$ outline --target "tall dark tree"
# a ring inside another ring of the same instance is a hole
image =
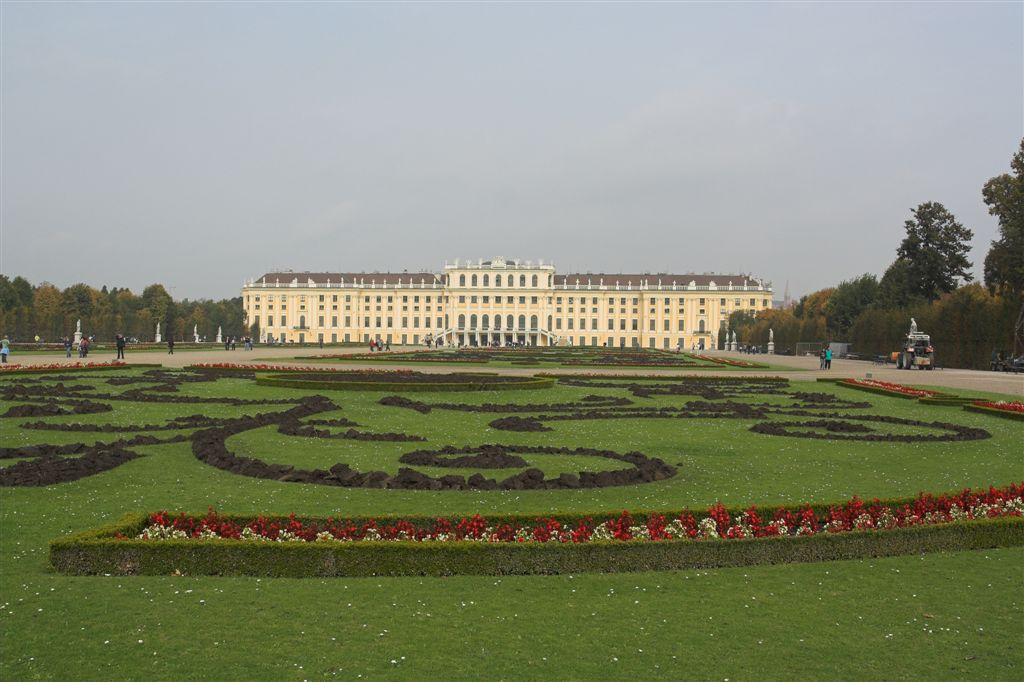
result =
[[[842,282],[837,286],[825,305],[824,310],[830,336],[839,339],[846,339],[851,326],[863,310],[874,303],[878,296],[879,286],[877,279],[871,274],[865,274],[852,280]]]
[[[985,282],[990,291],[998,291],[1009,297],[1019,300],[1019,312],[1014,326],[1013,349],[1015,353],[1024,342],[1024,139],[1020,148],[1011,161],[1012,174],[1004,174],[990,179],[983,188],[983,197],[990,213],[999,219],[999,239],[993,241],[984,263]]]
[[[1019,294],[1024,292],[1024,139],[1020,148],[1011,161],[1012,172],[991,178],[985,185],[982,192],[984,201],[988,206],[990,214],[996,216],[999,222],[999,239],[993,241],[984,264],[985,285],[992,291],[1001,290]]]
[[[967,258],[973,233],[957,221],[953,215],[939,202],[926,202],[913,209],[913,219],[905,222],[906,236],[897,250],[898,258],[907,262],[910,292],[932,301],[957,287],[959,280],[970,281],[974,278],[968,271],[972,264]]]

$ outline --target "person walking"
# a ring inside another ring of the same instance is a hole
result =
[[[825,369],[828,370],[831,368],[831,363],[833,355],[833,352],[831,348],[827,348],[825,352]]]
[[[116,348],[117,352],[116,359],[123,360],[125,357],[124,351],[125,351],[126,340],[122,333],[118,333],[115,337]]]
[[[8,358],[10,351],[10,341],[5,335],[0,341],[0,361],[4,364],[8,363]]]
[[[168,354],[174,354],[174,347],[175,343],[173,338],[168,338],[167,344],[168,348]]]
[[[64,347],[66,352],[66,358],[71,358],[72,349],[73,343],[69,336],[65,336],[63,340]]]

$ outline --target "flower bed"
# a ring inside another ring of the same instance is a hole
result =
[[[256,376],[256,382],[263,385],[320,390],[445,391],[506,390],[551,388],[555,380],[535,377],[507,376],[492,374],[428,374],[411,371],[395,372],[367,371],[335,372],[324,373],[317,370],[303,374]]]
[[[1024,403],[1018,401],[1008,402],[998,401],[994,402],[984,401],[976,401],[972,403],[964,406],[965,410],[990,414],[1017,420],[1024,420]]]
[[[825,560],[1024,545],[1024,484],[1012,484],[1003,488],[866,503],[856,497],[842,505],[731,509],[718,504],[701,513],[624,512],[599,519],[584,515],[429,518],[424,517],[344,519],[222,515],[211,511],[205,515],[135,514],[115,525],[51,541],[50,562],[57,571],[80,574],[232,574],[287,576],[505,574],[653,570]]]
[[[851,379],[836,380],[837,385],[845,386],[880,394],[911,399],[922,398],[930,398],[942,395],[939,391],[912,388],[898,384],[875,380]]]
[[[694,355],[698,359],[717,364],[741,368],[756,369],[767,369],[768,365],[759,363],[705,355]]]
[[[18,364],[6,364],[0,365],[0,374],[45,373],[56,371],[74,370],[78,371],[85,370],[101,370],[128,367],[127,363],[120,361],[97,363],[84,363],[80,362],[68,363],[53,363],[24,365]],[[137,366],[159,366],[157,365],[133,365]]]
[[[319,366],[303,366],[279,365],[260,363],[198,363],[186,366],[186,369],[203,371],[205,370],[253,372],[257,371],[278,372],[303,372],[326,373],[351,373],[353,370],[340,370]],[[411,370],[358,370],[359,374],[373,372],[385,374],[394,374],[407,372]]]

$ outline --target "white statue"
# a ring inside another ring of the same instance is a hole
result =
[[[915,318],[912,317],[911,320],[910,333],[915,335],[918,331],[917,324]]]
[[[771,327],[769,330],[769,341],[770,343],[774,341],[774,335],[773,330]]]
[[[157,322],[156,327],[155,339],[155,343],[161,343],[162,339],[160,331],[160,322]]]
[[[221,326],[218,326],[218,330],[216,338],[216,341],[218,344],[222,343],[222,330]]]
[[[83,335],[81,331],[81,321],[82,320],[78,319],[76,325],[76,330],[74,334],[74,341],[77,346],[81,340]]]
[[[194,341],[195,343],[199,343],[199,337],[197,329],[197,324],[196,324],[193,331]]]

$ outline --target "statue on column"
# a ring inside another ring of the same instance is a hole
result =
[[[83,335],[81,331],[81,321],[82,320],[78,319],[76,325],[76,330],[74,336],[76,346],[81,340]]]
[[[218,344],[222,343],[222,330],[221,326],[218,326],[217,336],[216,337],[216,341]]]
[[[160,322],[157,322],[156,327],[155,339],[155,343],[161,343],[162,339],[160,329]]]
[[[767,349],[767,353],[773,355],[775,352],[774,335],[773,330],[771,327],[769,330],[769,340]]]

